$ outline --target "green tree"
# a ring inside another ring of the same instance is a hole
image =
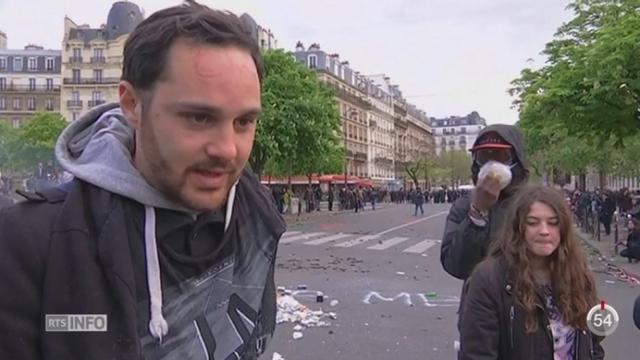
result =
[[[625,139],[636,134],[640,128],[639,118],[640,98],[640,64],[637,60],[637,55],[640,51],[640,14],[637,0],[574,0],[569,6],[575,13],[575,18],[559,28],[553,40],[547,44],[543,53],[547,58],[547,64],[539,70],[526,69],[522,71],[521,76],[512,83],[511,94],[517,97],[515,104],[520,109],[520,121],[554,123],[561,124],[571,134],[597,142],[600,147],[611,140],[615,146],[622,147]]]
[[[19,153],[15,150],[20,146],[20,142],[17,130],[9,126],[8,122],[4,119],[0,119],[0,171],[5,172],[13,172],[15,169],[16,158]]]
[[[317,173],[341,171],[344,159],[344,154],[340,139],[341,119],[333,91],[319,81],[314,71],[297,62],[291,55],[281,50],[264,52],[265,73],[262,98],[263,113],[260,119],[250,163],[253,170],[260,175],[265,171],[277,176],[309,175]]]
[[[53,159],[54,149],[57,139],[62,131],[68,124],[59,113],[38,113],[31,118],[24,127],[17,129],[10,128],[5,121],[0,121],[0,167],[9,172],[20,171],[28,171],[39,162],[45,162]]]
[[[57,140],[62,131],[69,124],[59,113],[45,112],[41,112],[34,115],[26,125],[20,129],[22,139],[34,145],[44,147],[53,150]]]

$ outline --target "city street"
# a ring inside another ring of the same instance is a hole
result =
[[[385,205],[383,209],[359,213],[313,214],[305,222],[293,222],[281,242],[276,273],[276,284],[291,290],[296,299],[313,310],[336,313],[337,319],[328,319],[330,326],[301,329],[303,338],[294,339],[294,324],[286,322],[278,325],[275,337],[269,346],[265,359],[272,359],[275,351],[286,360],[365,359],[455,359],[454,342],[457,338],[456,320],[461,282],[445,273],[439,262],[440,242],[449,205],[425,205],[425,216],[413,217],[413,205]],[[607,339],[604,344],[608,359],[630,359],[627,348],[640,334],[633,325],[631,316],[633,300],[640,290],[603,273],[604,265],[595,258],[592,265],[597,274],[597,282],[602,298],[619,311],[621,323],[616,333]],[[318,291],[324,294],[323,303],[316,302]]]

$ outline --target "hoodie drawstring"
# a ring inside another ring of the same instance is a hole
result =
[[[164,318],[162,312],[162,297],[161,278],[156,240],[156,228],[155,209],[151,206],[145,206],[145,229],[144,234],[147,272],[147,277],[150,299],[150,316],[149,329],[152,336],[156,338],[161,342],[163,337],[168,333],[168,324]]]
[[[147,280],[150,298],[150,314],[149,329],[152,336],[162,342],[162,338],[168,333],[168,324],[164,317],[162,312],[163,302],[161,282],[161,275],[157,249],[155,208],[153,206],[145,205],[145,217],[144,234],[146,261]],[[232,214],[236,191],[237,183],[232,186],[229,193],[225,217],[225,233],[229,226]]]

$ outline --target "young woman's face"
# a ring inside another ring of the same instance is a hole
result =
[[[545,257],[552,255],[559,245],[561,236],[560,235],[559,220],[558,216],[551,207],[541,202],[534,202],[531,206],[526,219],[526,229],[525,238],[529,252],[536,256]]]

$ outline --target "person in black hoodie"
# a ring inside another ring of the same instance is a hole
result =
[[[441,250],[441,262],[446,272],[459,279],[466,279],[476,265],[485,257],[491,239],[504,219],[506,207],[518,186],[527,182],[529,173],[525,142],[520,130],[516,126],[498,124],[487,127],[481,131],[471,150],[473,161],[471,167],[472,178],[475,188],[470,194],[456,200],[447,217]],[[479,181],[478,176],[480,168],[490,160],[501,162],[511,168],[512,177],[510,185],[500,192],[499,182],[492,179]]]
[[[274,332],[276,311],[274,272],[277,244],[286,226],[268,192],[245,167],[252,149],[261,102],[262,59],[246,19],[188,1],[181,5],[158,11],[138,24],[125,42],[122,78],[119,87],[119,102],[94,108],[63,131],[54,150],[58,163],[75,178],[69,183],[33,194],[23,193],[27,201],[0,211],[0,359],[36,360],[41,359],[257,359]],[[48,332],[46,319],[49,314],[107,315],[106,332]]]
[[[637,218],[633,218],[629,220],[628,225],[629,233],[626,240],[626,248],[620,252],[620,256],[628,258],[628,260],[630,263],[634,261],[640,261],[640,222]]]

